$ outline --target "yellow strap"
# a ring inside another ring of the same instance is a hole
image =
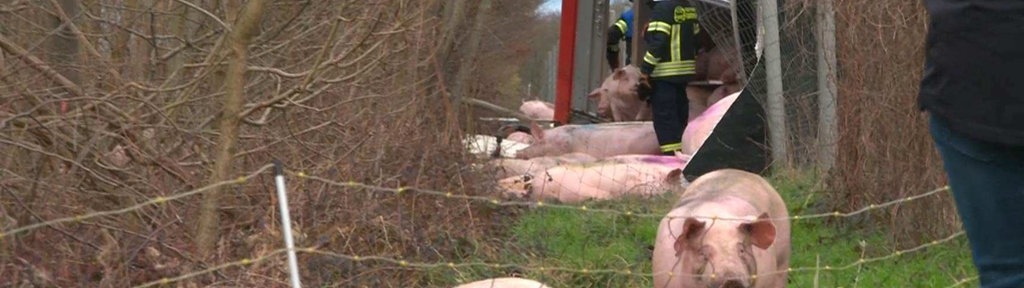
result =
[[[671,26],[672,28],[670,47],[671,55],[671,61],[678,61],[682,59],[681,52],[680,44],[681,32],[681,26],[677,24]]]
[[[667,34],[671,34],[672,27],[667,23],[659,21],[654,21],[650,22],[648,27],[647,32],[662,32]]]
[[[644,61],[652,65],[658,65],[660,61],[660,59],[654,56],[649,52],[647,52],[644,57]]]
[[[683,149],[681,143],[673,143],[671,144],[661,145],[659,149],[663,152],[671,152]]]
[[[614,25],[619,29],[622,34],[624,34],[626,33],[627,25],[625,21],[620,19],[621,20],[616,21]]]
[[[667,76],[688,75],[695,74],[695,61],[691,60],[685,61],[678,61],[664,62],[658,63],[654,70],[650,76],[653,77],[663,77]]]

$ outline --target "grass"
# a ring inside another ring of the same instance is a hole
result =
[[[558,287],[652,287],[652,277],[640,275],[651,273],[650,252],[660,219],[573,210],[540,208],[525,213],[511,227],[512,238],[502,259],[489,259],[490,263],[517,263],[526,267],[510,270],[481,269],[468,272],[460,278],[467,280],[504,276],[511,272]],[[842,270],[797,271],[790,273],[789,287],[946,287],[976,275],[964,237],[911,253],[903,253],[884,260],[855,265],[862,258],[892,256],[896,250],[886,236],[887,231],[876,230],[864,225],[849,223],[851,219],[837,219],[828,224],[825,218],[792,221],[792,269],[850,266]],[[813,214],[817,198],[809,177],[776,177],[769,179],[787,202],[791,216]],[[588,207],[662,215],[669,210],[674,199],[661,198],[647,199],[631,199],[586,203]],[[976,280],[961,287],[977,287]],[[553,272],[554,267],[566,269]]]

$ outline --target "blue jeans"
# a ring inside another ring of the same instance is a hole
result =
[[[1015,288],[1024,287],[1024,147],[1012,147],[976,140],[950,130],[943,119],[931,115],[930,130],[942,159],[954,200],[965,230],[972,253],[973,261],[978,271],[981,288]]]

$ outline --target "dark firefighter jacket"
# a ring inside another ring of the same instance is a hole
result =
[[[925,0],[924,4],[929,14],[924,75],[920,88],[919,101],[920,107],[930,112],[934,116],[946,121],[952,130],[983,141],[1013,146],[1024,146],[1024,73],[1020,72],[1024,64],[1024,1],[958,0]]]
[[[699,31],[696,8],[691,6],[688,1],[680,0],[659,1],[652,10],[652,16],[644,36],[647,44],[647,51],[640,66],[641,72],[648,75],[653,79],[682,82],[685,77],[695,75],[695,58],[697,51],[696,35]]]
[[[613,25],[608,28],[607,35],[607,42],[606,57],[613,69],[619,67],[618,63],[619,49],[619,45],[620,41],[625,40],[626,54],[626,65],[630,64],[630,60],[633,20],[633,9],[629,9],[624,11]]]

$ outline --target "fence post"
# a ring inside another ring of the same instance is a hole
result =
[[[836,109],[837,105],[837,90],[835,74],[836,64],[836,54],[833,0],[820,0],[817,17],[818,34],[818,63],[817,68],[818,72],[819,134],[818,132],[819,160],[820,169],[827,172],[834,166],[838,142]]]
[[[632,7],[634,15],[633,16],[633,34],[632,43],[628,43],[627,45],[632,45],[631,61],[635,66],[639,67],[643,60],[643,58],[647,51],[646,43],[643,36],[650,20],[650,8],[641,1],[634,1]]]
[[[788,140],[783,89],[781,66],[780,42],[778,20],[778,8],[776,0],[761,0],[761,17],[765,33],[764,38],[764,56],[766,72],[767,90],[767,106],[768,126],[770,139],[769,141],[772,152],[773,165],[788,166],[790,160],[788,156]]]
[[[294,288],[301,288],[296,254],[294,245],[289,212],[283,172],[283,166],[281,162],[275,159],[273,162],[275,174],[275,182],[280,210],[283,233],[287,251],[291,285]]]

